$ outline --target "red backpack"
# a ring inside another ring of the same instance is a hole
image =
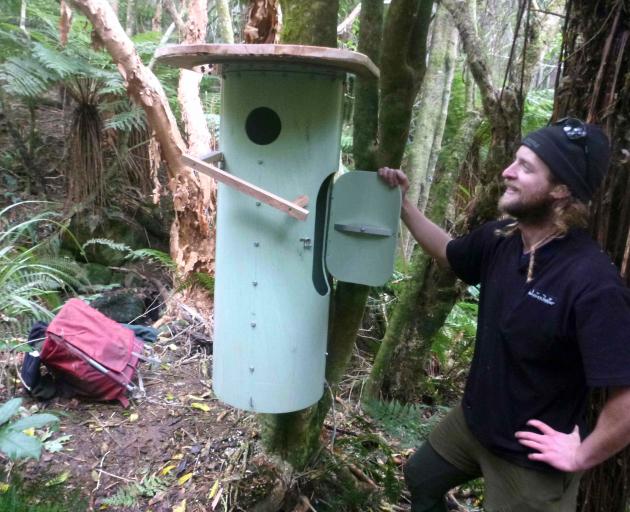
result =
[[[39,357],[53,375],[71,386],[76,393],[99,400],[118,400],[126,408],[129,403],[125,391],[131,391],[136,387],[131,383],[143,348],[143,343],[135,337],[133,332],[107,317],[81,300],[71,298],[62,308],[47,328],[46,338]]]

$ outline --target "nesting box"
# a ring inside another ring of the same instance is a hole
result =
[[[372,172],[352,171],[339,175],[344,80],[348,71],[377,79],[378,70],[367,57],[353,52],[326,48],[283,45],[177,45],[159,50],[160,61],[188,68],[219,63],[222,82],[220,145],[223,169],[190,154],[183,160],[196,170],[210,174],[219,180],[217,220],[213,384],[217,397],[231,405],[256,412],[279,413],[303,409],[315,403],[324,392],[331,284],[331,275],[343,281],[372,285],[382,285],[392,273],[401,199],[399,189],[390,189]]]

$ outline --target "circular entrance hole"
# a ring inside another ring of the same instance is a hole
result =
[[[259,145],[268,145],[277,139],[281,131],[281,122],[279,117],[275,111],[266,107],[258,107],[250,112],[246,120],[245,128],[247,135],[251,141]]]

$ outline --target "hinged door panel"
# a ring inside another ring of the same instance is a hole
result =
[[[375,172],[352,171],[340,176],[333,184],[327,236],[326,255],[326,264],[329,271],[337,280],[372,286],[381,286],[392,276],[398,231],[401,202],[400,188],[391,188],[381,180]]]

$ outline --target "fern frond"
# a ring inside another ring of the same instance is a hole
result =
[[[107,247],[113,250],[128,253],[134,251],[131,247],[123,243],[119,243],[109,239],[96,238],[86,241],[82,246],[83,250],[90,245],[102,245]]]
[[[200,272],[194,273],[194,276],[196,281],[204,288],[211,293],[214,293],[215,280],[214,277],[206,273]]]
[[[143,260],[148,260],[153,261],[170,269],[174,270],[177,266],[169,254],[155,249],[144,248],[131,251],[131,253],[125,258],[132,261]]]
[[[64,78],[68,76],[84,74],[87,70],[85,61],[72,57],[68,54],[37,43],[33,45],[32,53],[41,65],[52,73],[56,74],[60,78]]]
[[[125,111],[115,114],[110,118],[109,118],[105,124],[105,128],[128,133],[135,129],[139,131],[146,129],[146,117],[144,111],[140,108],[134,106],[131,110]]]
[[[29,57],[23,56],[21,57],[12,57],[8,59],[0,65],[0,83],[3,90],[10,95],[31,98],[35,98],[44,93],[53,83],[59,79],[59,75],[55,72],[43,69],[39,62]]]

